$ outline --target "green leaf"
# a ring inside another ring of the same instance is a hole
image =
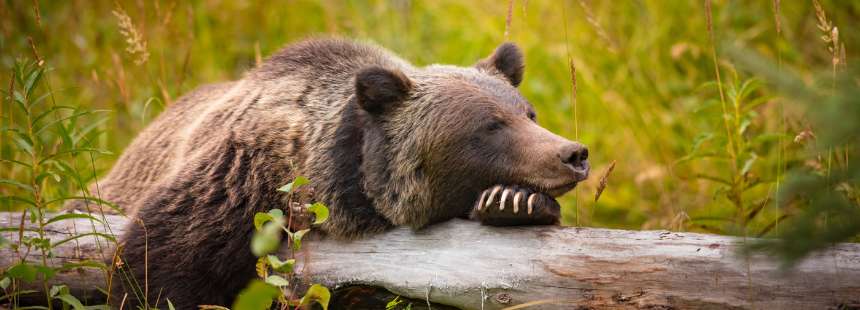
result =
[[[71,306],[72,306],[73,309],[78,310],[87,310],[87,307],[86,307],[75,297],[69,294],[62,294],[56,297],[56,298],[61,300],[65,303]]]
[[[39,135],[43,131],[51,127],[56,124],[59,124],[64,121],[72,118],[81,116],[86,115],[92,113],[89,111],[82,112],[78,112],[69,116],[55,119],[39,127],[34,129],[34,135]],[[35,124],[37,121],[46,116],[55,109],[53,109],[46,111],[41,114],[34,119],[33,123]]]
[[[265,282],[269,284],[273,285],[277,287],[283,287],[289,285],[289,282],[284,278],[280,276],[276,275],[271,275],[266,278]]]
[[[232,307],[235,310],[264,310],[270,308],[274,299],[280,295],[280,290],[273,286],[258,280],[254,280],[240,293]]]
[[[263,226],[261,230],[255,233],[252,238],[251,247],[252,252],[255,256],[260,257],[273,252],[277,251],[281,241],[280,224],[281,221],[277,220],[270,221]]]
[[[20,263],[12,267],[7,270],[6,273],[10,277],[23,280],[25,282],[31,282],[35,281],[37,274],[37,269],[33,266],[26,263]]]
[[[316,302],[321,305],[324,310],[327,310],[330,298],[330,294],[329,290],[325,287],[318,284],[313,284],[307,291],[303,297],[300,302],[301,305],[308,305],[312,302]]]
[[[57,271],[53,268],[48,266],[41,265],[38,265],[34,266],[37,271],[38,272],[43,274],[45,280],[49,280],[53,278]],[[44,239],[45,243],[48,244],[49,240],[48,239]],[[46,246],[46,245],[43,245],[43,247]]]
[[[59,272],[62,272],[75,269],[86,268],[92,268],[107,271],[109,270],[107,265],[103,262],[95,260],[83,260],[78,262],[70,263],[65,263],[60,267],[55,269]]]
[[[293,249],[294,251],[298,251],[301,247],[301,242],[303,237],[306,233],[310,231],[310,229],[304,229],[292,233],[288,233],[292,241]]]
[[[23,84],[25,93],[29,95],[35,88],[38,84],[42,77],[44,72],[44,70],[40,68],[36,68],[30,73],[24,85]]]
[[[24,113],[28,113],[28,109],[26,104],[26,100],[20,92],[16,91],[15,90],[13,96],[14,100],[13,101],[18,104],[18,106],[21,110]]]
[[[77,196],[66,196],[68,197],[63,197],[52,200],[45,202],[46,205],[50,205],[56,203],[71,200],[82,200],[88,203],[92,203],[99,206],[106,206],[120,214],[124,214],[120,208],[116,205],[112,203],[95,197]]]
[[[31,165],[24,162],[11,159],[0,159],[0,162],[6,162],[23,166],[29,168],[31,167]]]
[[[315,220],[313,224],[317,224],[316,225],[324,223],[328,219],[329,215],[329,209],[322,203],[317,202],[308,206],[307,210],[315,214]]]
[[[277,256],[273,255],[268,255],[267,258],[269,265],[276,271],[284,273],[290,273],[293,271],[293,267],[295,263],[295,259],[290,259],[285,261],[281,261]]]
[[[96,218],[91,215],[82,213],[66,213],[54,217],[47,221],[45,225],[49,224],[69,219],[87,219],[101,223],[103,223],[102,221]]]
[[[106,239],[115,243],[116,242],[116,238],[114,236],[103,233],[93,232],[89,232],[91,233],[86,233],[74,235],[70,237],[57,242],[52,245],[52,247],[56,247],[64,243],[81,238],[82,237],[88,236],[92,236],[101,237]]]
[[[750,158],[746,160],[741,170],[741,174],[744,175],[750,171],[753,165],[757,159],[759,157],[754,153],[750,153]]]
[[[284,214],[282,210],[277,208],[269,210],[268,214],[272,216],[273,218],[277,218],[280,219],[284,217]]]
[[[27,191],[33,192],[33,188],[31,186],[9,179],[0,179],[0,185],[5,184],[11,185],[17,187],[18,187]]]
[[[11,283],[11,278],[9,277],[5,277],[1,280],[0,281],[0,289],[2,289],[4,290],[8,288]]]
[[[31,122],[33,124],[37,124],[43,118],[47,116],[52,114],[57,115],[52,112],[66,109],[67,110],[75,110],[75,108],[69,106],[57,105],[58,106],[53,106],[47,109],[35,117]],[[31,107],[37,105],[41,102],[50,97],[51,93],[46,93],[34,100],[31,100]],[[34,130],[37,132],[39,130]]]
[[[309,183],[308,179],[302,176],[297,176],[293,181],[285,185],[278,189],[278,191],[280,191],[290,193],[294,190],[298,189],[301,186]]]
[[[395,307],[403,302],[400,296],[396,296],[396,297],[387,303],[385,309],[388,310],[393,310]]]
[[[20,148],[28,154],[32,156],[34,151],[33,150],[33,146],[31,142],[29,142],[29,139],[23,139],[20,137],[13,137],[13,138]]]
[[[259,212],[255,214],[254,219],[254,225],[257,231],[259,231],[262,229],[263,225],[270,221],[274,219],[271,214]]]
[[[63,285],[55,285],[53,286],[52,286],[49,292],[49,296],[54,297],[61,293],[61,291],[67,286]]]
[[[167,300],[168,310],[175,310],[175,308],[171,301],[168,298]]]
[[[39,293],[38,291],[32,290],[20,290],[20,289],[12,292],[8,294],[0,296],[0,301],[5,301],[11,299],[12,297],[26,295],[30,294]],[[36,306],[31,306],[26,309],[48,309],[46,307]],[[18,308],[14,308],[17,309],[24,309],[26,308],[20,307]]]
[[[6,201],[17,202],[27,204],[33,207],[35,207],[35,202],[28,198],[21,197],[15,196],[2,196],[4,197],[0,197],[0,201]]]

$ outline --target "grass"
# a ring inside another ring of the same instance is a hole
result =
[[[783,190],[802,192],[796,184],[811,184],[788,179],[799,169],[826,177],[827,188],[837,188],[857,205],[856,180],[845,176],[854,166],[857,145],[834,143],[826,124],[839,131],[838,113],[829,114],[830,124],[818,116],[835,106],[851,111],[841,100],[853,94],[849,66],[860,52],[860,32],[855,26],[860,7],[857,1],[743,1],[739,0],[639,1],[405,1],[291,1],[283,4],[240,1],[126,1],[108,2],[42,1],[0,1],[0,84],[5,91],[0,109],[0,128],[20,130],[21,135],[6,130],[0,137],[0,180],[0,210],[29,210],[41,225],[48,220],[40,216],[83,190],[87,198],[99,204],[98,193],[85,192],[86,185],[105,173],[131,139],[163,109],[198,85],[235,79],[286,44],[310,36],[335,35],[376,42],[417,64],[445,63],[469,66],[506,40],[516,42],[526,51],[526,77],[519,89],[536,107],[540,124],[561,135],[588,144],[594,176],[561,199],[564,224],[632,229],[663,229],[771,237],[793,228],[783,222],[807,213],[824,214],[822,221],[801,221],[802,227],[843,227],[838,213],[851,214],[851,208],[836,212],[818,208],[815,199],[799,199]],[[27,100],[46,95],[40,105],[21,110],[9,93],[23,92],[33,68],[44,71],[40,88],[28,90]],[[732,54],[737,48],[760,57],[754,61]],[[829,90],[827,100],[813,101],[822,84]],[[63,153],[57,160],[41,166],[39,157]],[[39,134],[31,130],[51,120],[60,120]],[[755,65],[772,62],[775,71]],[[34,123],[34,117],[47,111],[46,117]],[[793,104],[805,100],[819,106]],[[30,245],[38,252],[38,236]]]
[[[282,5],[202,1],[181,2],[175,1],[99,3],[88,4],[41,2],[37,8],[30,2],[3,2],[0,66],[10,68],[16,58],[32,55],[34,47],[53,71],[50,78],[59,96],[74,107],[110,110],[110,119],[97,127],[106,133],[93,142],[115,155],[95,157],[95,174],[103,174],[130,139],[164,108],[181,95],[202,84],[240,78],[242,72],[256,65],[261,55],[268,55],[289,42],[313,35],[338,35],[374,41],[419,64],[442,63],[469,65],[492,51],[506,36],[523,47],[527,56],[527,74],[521,90],[538,109],[540,124],[571,139],[577,138],[591,147],[594,171],[603,171],[612,160],[618,161],[612,179],[598,203],[574,202],[573,194],[563,198],[566,224],[623,228],[671,228],[673,219],[685,214],[693,218],[721,216],[738,208],[737,193],[730,200],[715,194],[722,186],[695,177],[702,171],[721,171],[721,164],[697,159],[678,166],[677,161],[691,154],[701,133],[713,131],[714,120],[723,121],[721,114],[733,114],[731,102],[721,99],[727,111],[713,110],[712,82],[724,83],[712,73],[724,66],[734,72],[733,65],[718,55],[720,42],[726,40],[745,45],[762,54],[780,58],[781,66],[809,75],[832,62],[831,45],[799,44],[818,41],[816,8],[826,9],[830,30],[842,25],[836,53],[852,59],[859,37],[849,20],[860,8],[854,2],[781,2],[777,18],[772,3],[717,1],[712,4],[712,28],[719,31],[710,32],[701,1],[685,1],[667,5],[656,1],[607,3],[585,0],[565,3],[531,1],[421,2],[325,2],[297,1]],[[774,99],[757,105],[746,129],[754,133],[793,136],[804,129],[802,116],[788,111],[783,123]],[[782,153],[777,143],[769,142],[756,151],[757,159],[748,172],[770,182],[778,181],[779,165],[788,169],[802,165],[802,154],[789,144]],[[732,175],[737,178],[743,165],[738,140],[751,136],[727,134]],[[768,208],[748,224],[760,230],[783,211]],[[578,190],[592,196],[600,182],[593,177]],[[742,199],[761,200],[774,190],[755,190]],[[754,91],[755,98],[773,98],[777,95],[765,86]],[[684,225],[683,229],[735,233],[724,229]],[[571,68],[576,67],[577,95],[571,95]],[[739,71],[733,79],[745,81],[755,78]],[[575,205],[592,209],[577,216]],[[728,131],[744,120],[736,116]],[[1,81],[8,86],[8,74]]]

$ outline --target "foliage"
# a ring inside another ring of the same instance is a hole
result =
[[[135,134],[165,108],[200,84],[236,79],[285,44],[314,35],[335,35],[377,42],[418,65],[442,63],[470,66],[504,40],[514,41],[525,50],[527,73],[520,89],[538,111],[538,123],[552,131],[590,146],[593,171],[605,171],[609,162],[617,162],[610,182],[592,178],[579,186],[578,192],[603,191],[599,201],[591,202],[574,193],[561,197],[564,224],[635,229],[667,229],[739,235],[781,237],[756,246],[795,261],[810,251],[839,240],[857,240],[857,105],[857,70],[845,66],[856,61],[860,40],[856,22],[860,1],[744,1],[740,0],[636,1],[404,1],[292,1],[288,3],[235,1],[119,1],[78,2],[70,1],[0,1],[0,63],[3,100],[0,106],[0,208],[23,213],[41,229],[18,236],[18,227],[3,227],[0,246],[13,248],[22,262],[4,272],[0,280],[4,300],[16,301],[22,280],[42,281],[57,272],[25,257],[46,253],[61,240],[44,240],[40,231],[51,222],[81,220],[100,226],[99,216],[46,218],[46,212],[73,198],[112,208],[85,187],[106,171]],[[277,210],[254,217],[256,229],[280,233]],[[265,267],[289,275],[290,260],[265,255]],[[255,253],[271,253],[280,237],[256,240]],[[298,247],[303,233],[296,232],[283,239]],[[310,207],[318,220],[325,218],[323,208]]]
[[[753,250],[761,250],[776,254],[783,258],[787,266],[795,263],[813,251],[827,247],[835,243],[848,240],[860,234],[860,164],[849,159],[849,154],[857,154],[860,148],[860,107],[857,100],[860,96],[860,82],[857,78],[860,68],[856,66],[837,75],[828,83],[813,85],[804,82],[796,73],[780,71],[767,60],[739,48],[734,50],[734,57],[753,72],[765,77],[799,108],[806,111],[815,133],[806,150],[811,160],[807,166],[796,168],[787,178],[785,186],[778,194],[780,207],[787,208],[793,205],[804,206],[798,215],[789,219],[785,229],[774,239],[762,239],[748,247]],[[830,79],[823,77],[815,80],[826,81]]]
[[[711,14],[719,66],[725,71],[725,90],[738,89],[750,80],[755,90],[740,104],[750,108],[733,121],[747,122],[735,160],[715,157],[728,154],[723,117],[717,95],[704,0],[674,1],[513,1],[510,22],[507,26],[508,4],[494,1],[293,1],[289,3],[202,1],[129,1],[88,3],[85,7],[67,1],[40,2],[37,11],[29,1],[3,2],[5,18],[1,18],[0,65],[11,68],[15,56],[32,54],[28,36],[38,43],[38,51],[55,66],[54,84],[64,92],[69,106],[112,110],[112,117],[97,128],[110,131],[94,143],[117,154],[162,109],[200,84],[235,79],[283,45],[313,35],[335,35],[373,41],[420,65],[437,62],[469,66],[506,39],[521,45],[526,53],[526,78],[520,88],[537,110],[540,124],[561,135],[580,140],[590,146],[594,171],[601,171],[614,159],[618,164],[598,203],[587,202],[570,194],[561,198],[565,223],[618,228],[694,230],[732,234],[775,232],[782,228],[775,221],[798,212],[774,207],[776,187],[781,187],[785,172],[804,164],[806,154],[790,140],[806,128],[803,115],[783,105],[771,85],[760,85],[761,78],[747,73],[731,74],[733,65],[721,53],[724,39],[740,43],[806,78],[817,68],[831,66],[833,43],[820,40],[822,33],[838,28],[840,49],[851,60],[860,49],[860,33],[852,21],[860,7],[855,1],[820,1],[821,15],[809,1],[782,1],[776,9],[770,1],[713,1]],[[576,123],[572,122],[569,58],[576,67]],[[722,154],[678,162],[692,153],[694,144],[701,143],[700,151],[718,151]],[[591,196],[600,183],[595,177],[579,186],[580,198]],[[755,154],[746,176],[758,180],[752,188],[741,188],[743,165]],[[703,180],[701,174],[713,174],[727,181],[740,180],[734,186]],[[112,164],[112,158],[95,162],[95,172],[100,173]],[[742,208],[727,196],[736,196],[742,190]],[[824,31],[818,28],[818,14],[827,20]],[[764,206],[751,218],[747,218],[764,201]],[[3,171],[0,178],[17,179]],[[6,77],[0,77],[0,85],[8,85]]]
[[[302,238],[311,228],[296,229],[294,219],[298,219],[301,215],[292,213],[297,210],[293,206],[301,203],[296,201],[298,189],[309,183],[308,178],[298,175],[293,181],[278,189],[288,195],[287,204],[290,214],[286,215],[279,209],[273,209],[266,212],[258,212],[254,218],[255,232],[252,238],[251,251],[259,258],[256,267],[257,274],[262,281],[255,280],[240,294],[235,303],[233,309],[238,310],[247,310],[268,309],[276,299],[283,307],[306,305],[317,303],[324,309],[328,308],[330,293],[327,288],[318,284],[311,285],[300,299],[294,298],[293,293],[298,287],[291,284],[296,262],[295,252],[300,250]],[[328,208],[322,203],[316,202],[312,204],[306,204],[300,209],[314,215],[313,225],[323,224],[328,218]],[[276,255],[281,244],[282,232],[288,235],[287,241],[291,250],[291,258],[283,260]]]
[[[16,308],[20,297],[34,292],[21,289],[25,283],[41,283],[46,300],[56,300],[77,310],[88,309],[62,285],[49,287],[49,282],[58,273],[76,267],[98,268],[107,272],[108,268],[100,262],[84,261],[73,266],[55,267],[48,264],[56,246],[87,236],[101,238],[109,242],[117,241],[112,235],[101,233],[73,234],[64,240],[51,240],[46,235],[47,226],[66,221],[82,220],[94,226],[104,225],[104,221],[90,214],[62,214],[48,218],[48,211],[69,200],[82,200],[95,206],[106,205],[102,201],[86,192],[85,185],[94,174],[86,168],[96,155],[108,153],[94,146],[92,142],[99,134],[98,126],[104,118],[98,118],[96,111],[89,111],[80,107],[58,104],[47,80],[50,71],[42,61],[17,60],[14,65],[8,90],[3,92],[3,102],[7,103],[0,134],[4,143],[0,148],[0,162],[4,172],[0,179],[0,199],[7,210],[18,210],[21,214],[22,221],[26,220],[38,227],[33,231],[25,231],[23,221],[19,227],[3,227],[2,231],[16,232],[16,240],[0,242],[0,246],[8,247],[16,256],[18,263],[7,268],[0,276],[0,287],[5,292],[0,298],[0,303],[7,303]]]

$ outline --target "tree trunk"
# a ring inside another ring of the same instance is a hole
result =
[[[348,292],[349,296],[337,296],[333,299],[343,303],[361,298],[360,292],[381,288],[407,298],[467,309],[496,309],[521,305],[532,305],[528,309],[590,308],[723,309],[841,309],[860,307],[860,244],[840,244],[811,256],[791,270],[781,270],[778,263],[761,256],[744,257],[736,254],[744,239],[706,234],[563,227],[486,227],[473,222],[456,219],[415,232],[403,227],[369,239],[349,242],[311,238],[302,243],[304,248],[298,254],[297,278]],[[100,237],[88,236],[57,246],[49,263],[56,266],[87,260],[107,261],[113,254],[112,243]],[[62,221],[49,227],[49,237],[54,242],[67,238],[70,232],[86,233],[95,231],[120,235],[128,220],[120,216],[107,215],[108,227],[85,219]],[[104,287],[105,272],[94,269],[72,269],[58,274],[53,282],[67,284],[77,296],[99,296],[98,287]],[[6,268],[19,262],[19,255],[3,246],[0,250],[0,268]],[[0,213],[0,227],[19,227],[20,213]],[[3,231],[2,236],[14,244],[18,239],[18,232]],[[41,261],[32,252],[27,260]],[[374,299],[385,300],[374,291]],[[423,306],[420,301],[412,307]]]

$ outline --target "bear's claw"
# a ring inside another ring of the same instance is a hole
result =
[[[549,195],[518,186],[496,185],[482,192],[470,216],[472,218],[480,221],[484,224],[498,226],[525,225],[540,225],[557,224],[560,216],[560,207],[555,199]],[[526,212],[518,213],[524,207]]]

